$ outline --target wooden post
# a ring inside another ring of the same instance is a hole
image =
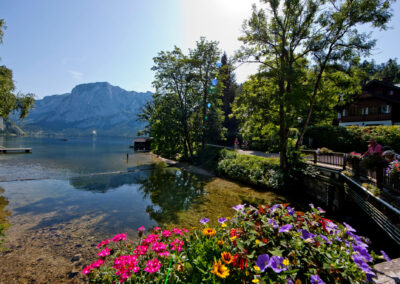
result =
[[[314,164],[317,164],[317,154],[315,150],[313,154],[314,156]]]

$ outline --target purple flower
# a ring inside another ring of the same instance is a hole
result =
[[[344,224],[349,232],[356,232],[356,230],[346,223],[344,221],[343,225]]]
[[[209,222],[209,219],[208,218],[204,218],[200,220],[200,223],[205,224]]]
[[[270,259],[268,255],[266,254],[262,254],[264,255],[259,255],[256,262],[257,266],[259,267],[261,272],[264,272],[267,267],[268,269],[269,265]]]
[[[365,247],[359,246],[353,246],[353,250],[359,253],[359,255],[360,255],[368,262],[372,261],[372,258],[368,252],[368,251]]]
[[[283,257],[276,256],[272,256],[270,259],[269,264],[271,268],[274,272],[279,273],[282,271],[285,271],[287,269],[283,264]]]
[[[295,212],[289,205],[286,209],[289,215],[292,216],[293,216]]]
[[[281,204],[277,204],[273,205],[270,209],[270,213],[273,214],[275,211],[280,205]]]
[[[272,225],[273,228],[278,228],[279,227],[275,220],[268,218],[268,222],[271,226]]]
[[[389,256],[382,250],[380,251],[385,260],[389,262],[392,262]]]
[[[315,235],[311,233],[304,229],[302,229],[298,231],[301,231],[301,238],[305,240],[309,239],[313,239],[315,236]]]
[[[314,204],[310,203],[309,206],[312,208],[314,208]]]
[[[316,208],[318,209],[320,213],[326,213],[326,211],[319,207]]]
[[[325,284],[325,282],[318,276],[320,275],[311,275],[311,279],[310,280],[312,284]]]
[[[292,279],[288,277],[286,280],[286,283],[289,284],[294,284],[293,280]]]
[[[293,228],[293,225],[292,224],[289,224],[285,225],[279,228],[279,232],[282,233],[282,232],[286,232]]]
[[[325,236],[320,234],[319,236],[326,242],[324,243],[332,244],[332,241]]]
[[[237,205],[233,207],[232,208],[236,211],[243,211],[243,210],[245,206],[245,204],[240,204],[238,205]]]
[[[219,217],[218,222],[222,224],[225,222],[226,222],[227,219],[224,217],[220,218]]]
[[[217,78],[216,78],[212,80],[212,85],[215,86],[216,86],[218,82]]]
[[[365,262],[364,258],[357,254],[352,256],[353,260],[356,264],[363,272],[368,273],[372,273],[371,269],[370,268],[366,262]]]

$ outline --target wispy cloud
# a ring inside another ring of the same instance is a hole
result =
[[[68,73],[76,80],[81,80],[83,77],[83,73],[79,72],[80,71],[71,70],[67,70]]]

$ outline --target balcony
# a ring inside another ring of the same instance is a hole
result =
[[[390,113],[388,114],[373,114],[365,115],[347,116],[341,117],[340,121],[343,122],[347,122],[366,121],[374,121],[391,120],[392,118],[392,114]]]

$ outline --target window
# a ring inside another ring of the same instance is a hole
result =
[[[390,112],[390,105],[383,105],[381,110],[383,114],[389,114]]]
[[[388,94],[393,95],[394,91],[393,93],[393,90],[390,90],[390,93]]]
[[[346,115],[346,109],[343,109],[342,114],[343,117],[347,116]]]

